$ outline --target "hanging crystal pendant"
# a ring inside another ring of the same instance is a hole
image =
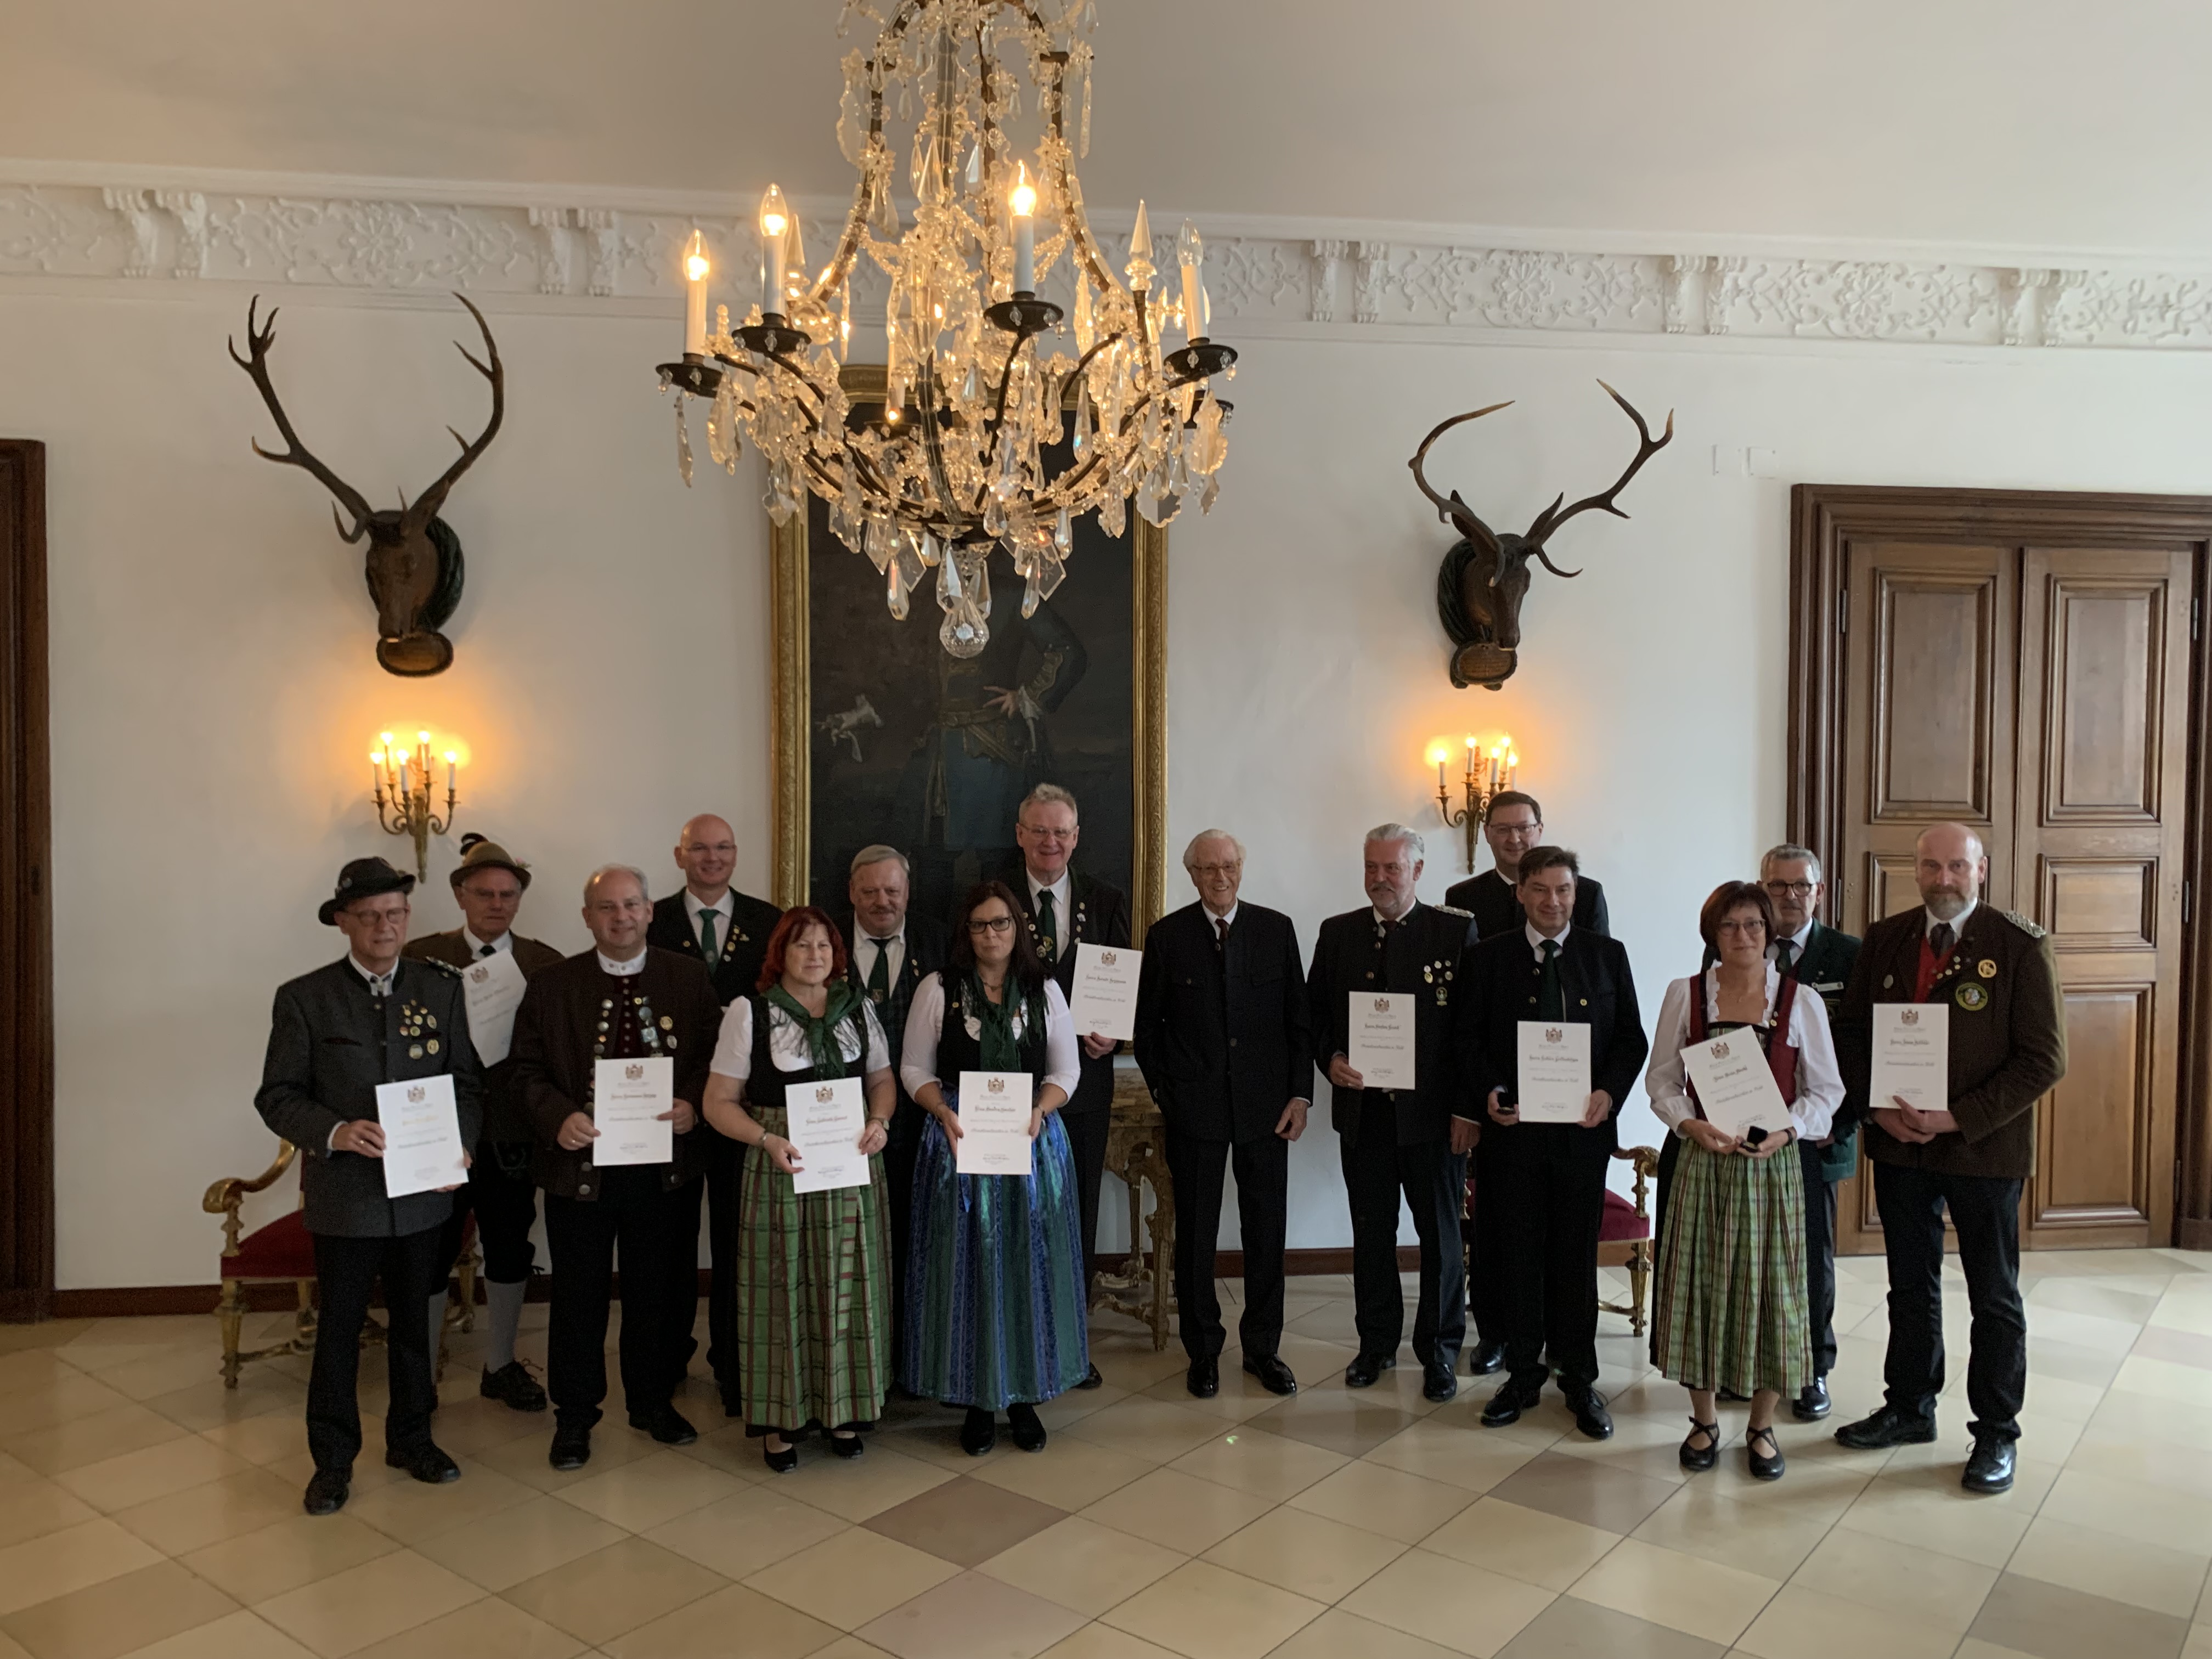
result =
[[[683,400],[679,398],[676,406],[676,417],[678,462],[680,475],[686,486],[690,487],[693,481],[693,458]]]

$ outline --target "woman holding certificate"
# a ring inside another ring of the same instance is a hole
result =
[[[948,966],[916,987],[908,1018],[900,1075],[909,1096],[931,1115],[917,1158],[901,1381],[913,1393],[968,1408],[959,1442],[974,1456],[995,1444],[995,1413],[1005,1410],[1018,1447],[1041,1451],[1047,1436],[1034,1407],[1079,1383],[1089,1371],[1079,1206],[1069,1139],[1057,1114],[1080,1075],[1077,1038],[1060,988],[1046,974],[1010,889],[992,880],[970,889],[955,921]]]
[[[736,999],[725,1012],[703,1105],[708,1122],[720,1133],[761,1151],[743,1163],[738,1282],[738,1364],[749,1436],[763,1437],[765,1464],[779,1474],[796,1467],[795,1437],[812,1426],[827,1428],[834,1454],[857,1458],[885,1400],[891,1367],[888,1191],[880,1156],[895,1104],[894,1075],[884,1036],[866,992],[848,976],[842,933],[823,910],[802,906],[785,912],[769,937],[757,994]]]
[[[1795,1396],[1812,1377],[1801,1159],[1782,1154],[1800,1139],[1825,1136],[1844,1092],[1823,1000],[1777,970],[1765,954],[1772,927],[1771,902],[1758,884],[1730,881],[1714,890],[1700,911],[1700,933],[1718,959],[1702,974],[1669,984],[1661,1007],[1645,1084],[1652,1110],[1682,1140],[1658,1244],[1655,1356],[1660,1372],[1689,1388],[1692,1426],[1680,1451],[1683,1468],[1699,1472],[1716,1466],[1721,1439],[1714,1395],[1719,1389],[1750,1397],[1747,1463],[1754,1479],[1779,1480],[1786,1467],[1771,1425],[1780,1399]]]

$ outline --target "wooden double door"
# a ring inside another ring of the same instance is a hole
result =
[[[2192,739],[2197,714],[2196,626],[2212,502],[1966,492],[1799,489],[1797,582],[1800,651],[1793,729],[1819,777],[1799,779],[1792,828],[1827,860],[1829,919],[1847,932],[1917,904],[1913,844],[1925,825],[1955,819],[1981,834],[1990,861],[1984,902],[2025,915],[2050,932],[2059,969],[2069,1040],[2069,1073],[2037,1108],[2035,1169],[2023,1196],[2022,1243],[2029,1249],[2166,1244],[2174,1240],[2191,908]],[[1878,1250],[1881,1233],[1864,1170],[1839,1194],[1838,1249]],[[1804,649],[1823,630],[1825,652]]]

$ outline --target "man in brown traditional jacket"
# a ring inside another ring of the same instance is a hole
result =
[[[1949,823],[1923,830],[1916,847],[1916,878],[1924,904],[1870,926],[1835,1020],[1846,1097],[1834,1133],[1863,1119],[1889,1267],[1886,1404],[1835,1435],[1845,1447],[1873,1450],[1936,1439],[1936,1402],[1944,1386],[1941,1291],[1946,1210],[1956,1231],[1972,1315],[1968,1389],[1974,1445],[1961,1482],[1970,1492],[1998,1493],[2012,1486],[2026,1375],[2026,1321],[2018,1286],[2018,1210],[2034,1156],[2033,1106],[2066,1073],[2064,1016],[2051,941],[2035,923],[1977,902],[1989,865],[1978,834]],[[1875,1004],[1913,1003],[1947,1006],[1948,1086],[1945,1109],[1923,1111],[1899,1098],[1869,1101]]]
[[[650,908],[643,874],[625,866],[599,869],[586,884],[584,916],[596,945],[532,979],[517,1016],[512,1058],[521,1105],[535,1129],[534,1176],[544,1189],[553,1283],[548,1385],[557,1419],[549,1460],[556,1469],[580,1468],[590,1457],[590,1433],[606,1392],[605,1347],[615,1250],[620,1245],[624,1304],[619,1354],[629,1422],[665,1444],[690,1444],[698,1435],[672,1404],[694,1305],[701,1189],[708,1135],[697,1114],[721,1012],[706,970],[698,961],[645,945]],[[666,1056],[673,1061],[672,1161],[600,1168],[592,1159],[594,1061]],[[690,1280],[690,1295],[677,1294],[678,1277]]]

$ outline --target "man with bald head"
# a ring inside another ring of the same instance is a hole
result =
[[[719,815],[698,814],[680,829],[673,856],[685,884],[653,905],[647,939],[653,947],[691,957],[705,966],[720,1006],[756,991],[769,934],[782,913],[776,906],[732,888],[738,851],[732,827]],[[739,1193],[744,1148],[734,1139],[714,1133],[708,1138],[706,1193],[711,1273],[708,1362],[716,1376],[726,1414],[741,1415],[736,1368],[736,1273]],[[696,1346],[687,1328],[682,1341],[685,1365]]]
[[[1967,1389],[1973,1446],[1961,1480],[1967,1492],[1995,1494],[2012,1487],[2026,1375],[2026,1321],[2018,1287],[2018,1211],[2035,1152],[2033,1106],[2066,1073],[2064,1018],[2051,945],[2040,926],[1979,900],[1990,866],[1980,836],[1961,823],[1938,823],[1917,841],[1915,873],[1923,903],[1869,927],[1835,1021],[1846,1097],[1834,1133],[1863,1120],[1887,1260],[1889,1287],[1885,1405],[1870,1416],[1837,1430],[1844,1446],[1870,1450],[1934,1441],[1945,1375],[1941,1295],[1947,1211],[1955,1232],[1972,1312]],[[1902,1099],[1869,1100],[1875,1004],[1932,1004],[1947,1008],[1948,1088],[1943,1110],[1921,1110]]]

